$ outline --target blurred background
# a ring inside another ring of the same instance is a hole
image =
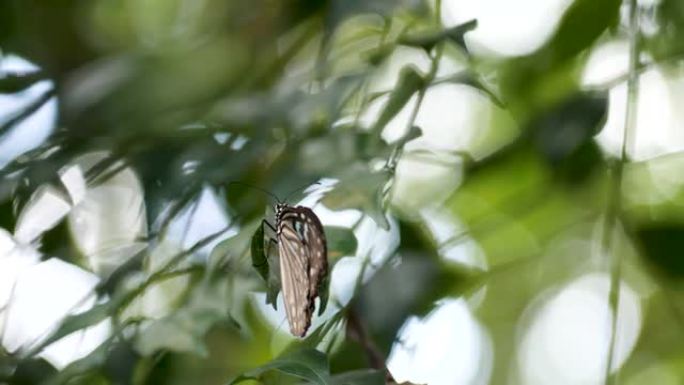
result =
[[[675,0],[256,0],[247,2],[211,0],[0,0],[0,384],[337,384],[675,385],[684,383],[684,152],[684,73],[684,2]],[[306,338],[291,337],[280,297],[277,253],[265,254],[261,219],[273,220],[273,199],[258,188],[313,209],[323,222],[328,240],[330,281]]]

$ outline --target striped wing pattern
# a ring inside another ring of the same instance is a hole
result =
[[[277,205],[276,221],[282,290],[286,313],[291,332],[295,336],[304,337],[310,325],[313,312],[315,299],[318,295],[318,286],[327,274],[327,249],[325,236],[322,225],[316,215],[308,208],[301,206],[294,207],[283,205]]]

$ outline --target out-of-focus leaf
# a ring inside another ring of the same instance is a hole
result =
[[[553,163],[565,158],[599,132],[606,117],[608,100],[606,93],[579,93],[548,110],[536,118],[530,125],[530,130],[536,133],[536,143],[540,151]]]
[[[242,256],[247,252],[248,248],[252,246],[251,242],[254,241],[254,236],[260,227],[263,235],[263,229],[261,226],[261,220],[259,219],[246,224],[241,228],[239,233],[218,243],[211,252],[209,258],[209,269],[210,271],[229,262],[231,257],[234,261],[239,261]]]
[[[215,282],[201,282],[193,289],[187,302],[184,306],[165,317],[154,321],[144,327],[135,342],[135,346],[138,352],[143,355],[150,355],[160,350],[191,353],[206,357],[208,353],[204,343],[204,338],[210,328],[219,322],[223,322],[239,329],[239,325],[229,314],[231,302],[229,285],[227,280],[215,280]]]
[[[265,373],[272,370],[276,370],[295,377],[301,378],[319,385],[328,385],[332,383],[330,378],[328,362],[325,354],[313,349],[304,349],[299,351],[289,352],[258,368],[249,371],[241,375],[229,382],[229,385],[236,384],[251,379],[257,379]]]
[[[100,304],[97,304],[85,312],[74,315],[67,316],[60,324],[58,328],[36,346],[31,348],[27,356],[32,356],[54,342],[74,332],[97,324],[103,321],[110,316],[120,302],[116,299],[111,300]]]
[[[143,357],[137,353],[131,343],[126,340],[119,340],[114,343],[109,352],[108,357],[102,368],[94,375],[100,375],[100,382],[95,381],[97,378],[86,378],[87,380],[78,384],[95,384],[124,383],[131,384],[131,375],[136,369],[138,363]]]
[[[18,364],[9,378],[8,384],[24,385],[37,384],[43,383],[57,373],[54,367],[44,360],[42,359],[26,359],[19,361]],[[5,381],[3,377],[0,381]]]
[[[664,0],[656,3],[654,13],[656,16],[659,27],[658,33],[652,35],[645,38],[645,48],[649,49],[655,60],[659,62],[681,55],[684,50],[684,41],[682,38],[684,35],[684,4],[677,0]]]
[[[267,283],[268,281],[269,271],[269,267],[267,258],[265,254],[264,245],[264,231],[263,226],[259,226],[252,237],[251,244],[251,251],[252,265],[254,268]]]
[[[423,135],[423,132],[421,128],[417,126],[412,126],[407,133],[394,143],[395,147],[401,148],[407,143],[414,139],[415,139]]]
[[[466,48],[463,38],[464,34],[476,28],[477,26],[477,20],[474,19],[469,21],[442,31],[433,33],[413,36],[409,35],[401,37],[398,41],[399,44],[408,46],[421,48],[429,52],[437,44],[443,41],[450,40],[457,44],[465,50]]]
[[[603,208],[605,194],[602,174],[597,173],[596,177],[569,189],[564,184],[556,183],[551,167],[527,140],[514,147],[500,152],[495,156],[472,165],[465,182],[449,200],[448,205],[452,211],[466,226],[464,238],[473,237],[487,255],[490,267],[538,254],[545,243],[557,235],[560,231],[600,213]]]
[[[302,171],[316,175],[333,173],[339,170],[341,165],[349,164],[359,161],[369,161],[375,158],[389,156],[392,147],[372,133],[357,130],[353,127],[344,127],[344,129],[311,139],[302,144],[299,153],[299,164]],[[420,130],[415,126],[408,141],[420,134]]]
[[[382,189],[388,181],[389,175],[386,171],[371,172],[365,164],[355,163],[350,166],[339,175],[340,182],[329,192],[325,196],[322,200],[323,204],[330,209],[337,210],[353,208],[361,209],[375,221],[377,225],[386,230],[389,229],[389,223],[382,210],[381,193]]]
[[[337,385],[385,385],[385,374],[383,371],[371,369],[363,369],[343,373],[332,376],[332,384]]]
[[[102,366],[106,362],[112,341],[114,337],[110,337],[110,339],[106,340],[88,355],[78,360],[73,362],[59,372],[43,384],[48,385],[58,385],[67,383],[73,378],[82,375]]]
[[[295,339],[284,349],[282,354],[286,354],[299,351],[303,349],[314,349],[319,346],[325,337],[337,326],[344,320],[345,313],[343,310],[336,313],[322,324],[309,333],[304,339]]]
[[[269,274],[267,283],[266,294],[266,304],[270,304],[277,311],[277,296],[281,289],[280,274],[280,266],[279,261],[276,260],[271,266],[269,270]]]
[[[4,199],[0,198],[0,228],[7,229],[11,229],[15,227],[15,218],[12,200],[8,198]]]
[[[423,3],[411,0],[375,0],[371,1],[363,0],[333,0],[325,3],[328,4],[326,29],[331,32],[337,27],[337,25],[348,18],[358,14],[376,14],[382,16],[387,16],[397,9],[403,7],[416,9],[420,6],[424,6]]]
[[[277,253],[275,245],[270,245],[269,248],[265,248],[265,231],[260,218],[244,226],[238,234],[220,243],[215,247],[210,256],[210,270],[213,276],[221,270],[215,268],[228,262],[227,256],[232,256],[238,263],[240,256],[250,247],[252,266],[263,280],[266,286],[266,303],[271,305],[277,310],[277,296],[280,291],[280,275],[279,262],[277,258],[273,258],[272,254]]]
[[[318,314],[319,316],[323,314],[327,306],[329,295],[330,276],[332,271],[330,267],[328,274],[325,275],[318,285],[317,290],[320,302]]]
[[[607,96],[603,93],[579,93],[547,111],[540,116],[531,123],[529,130],[534,136],[535,143],[539,152],[542,153],[559,177],[571,182],[580,182],[602,165],[602,157],[592,138],[600,131],[607,116]]]
[[[329,259],[335,261],[341,257],[353,255],[356,251],[357,245],[356,237],[351,229],[342,227],[332,226],[325,226],[324,230],[327,242],[328,254]]]
[[[17,26],[15,22],[16,17],[15,13],[16,5],[11,2],[0,2],[0,45],[5,45],[8,40],[13,37]]]
[[[44,75],[41,71],[35,71],[33,72],[18,74],[8,74],[4,76],[0,76],[0,93],[14,93],[22,90],[43,79]]]
[[[368,63],[374,66],[378,66],[387,58],[391,55],[394,50],[395,46],[393,45],[383,45],[383,46],[372,49],[370,51],[366,52],[364,56]]]
[[[684,249],[684,225],[680,223],[650,223],[642,225],[636,229],[635,233],[643,251],[643,255],[650,264],[654,267],[656,271],[671,279],[680,279],[684,278],[684,258],[682,258],[682,252]]]
[[[577,0],[572,3],[565,13],[555,33],[544,46],[532,54],[511,60],[502,72],[501,81],[501,89],[505,101],[519,121],[525,121],[577,89],[582,67],[582,58],[578,54],[587,49],[608,29],[618,21],[621,0],[596,1],[590,0]]]
[[[618,22],[619,11],[621,0],[612,0],[597,2],[590,0],[575,0],[566,11],[559,25],[550,42],[542,48],[541,53],[550,59],[552,63],[563,61],[578,54],[589,46],[606,30]]]
[[[402,245],[402,258],[399,264],[395,265],[388,264],[378,271],[370,282],[361,289],[357,305],[359,314],[363,314],[371,333],[383,352],[388,353],[399,329],[409,315],[424,315],[433,308],[436,301],[444,297],[458,297],[478,287],[481,281],[482,272],[459,264],[443,261],[437,254],[436,247],[427,240],[416,225],[402,222],[400,226]],[[399,290],[392,290],[388,301],[388,288],[402,288]]]
[[[401,70],[396,88],[392,92],[382,112],[378,118],[374,126],[374,130],[377,134],[383,129],[388,122],[398,114],[415,93],[425,86],[425,80],[421,74],[412,66],[406,66]]]
[[[493,103],[499,107],[504,108],[504,104],[501,100],[499,95],[487,85],[481,79],[477,74],[469,70],[465,70],[455,74],[439,80],[438,83],[442,83],[463,84],[474,88],[484,93]]]
[[[78,258],[80,254],[74,245],[67,222],[65,221],[61,221],[54,227],[47,230],[42,234],[40,251],[44,254],[56,257],[70,263],[79,264],[79,262],[85,262]]]
[[[148,255],[148,250],[142,250],[127,260],[101,281],[96,288],[96,292],[100,295],[107,294],[112,295],[116,290],[121,281],[132,273],[142,271],[144,258]]]
[[[55,91],[51,89],[45,92],[16,114],[9,119],[0,123],[0,135],[4,135],[11,129],[21,122],[26,119],[37,111],[42,107],[55,95]]]

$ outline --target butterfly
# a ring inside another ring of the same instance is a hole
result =
[[[326,278],[328,273],[328,262],[326,238],[323,227],[319,219],[310,208],[302,206],[293,207],[279,202],[276,206],[276,222],[275,229],[280,265],[281,287],[287,317],[291,333],[296,336],[303,337],[310,326],[315,304],[315,298],[319,296],[319,287]]]
[[[291,334],[302,338],[310,328],[316,297],[320,298],[319,316],[323,311],[327,303],[328,263],[327,243],[324,229],[319,219],[311,209],[303,206],[293,206],[286,204],[287,198],[283,201],[270,192],[255,186],[240,182],[233,182],[229,184],[238,184],[250,187],[265,193],[276,200],[275,210],[275,226],[265,219],[254,235],[252,241],[252,251],[253,265],[270,286],[269,270],[267,258],[272,243],[277,244],[280,272],[280,287]],[[265,255],[263,247],[265,239],[263,229],[264,224],[275,233],[275,239],[269,237]],[[273,285],[276,290],[273,294],[277,296],[277,287]],[[275,309],[275,298],[271,299]]]

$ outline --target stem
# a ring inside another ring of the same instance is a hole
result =
[[[56,95],[56,91],[51,88],[40,96],[17,114],[5,122],[0,125],[0,135],[3,135],[13,128],[18,124],[30,116],[37,111],[47,103],[50,99]]]
[[[430,83],[433,81],[436,75],[443,52],[445,44],[441,43],[435,48],[435,51],[431,61],[431,66],[425,80],[425,85],[418,91],[417,99],[411,112],[411,114],[406,126],[406,135],[409,135],[412,127],[413,127]],[[391,154],[387,161],[386,167],[393,173],[397,165],[399,159],[403,151],[403,146],[406,142],[402,140],[399,140],[397,145],[393,149]]]
[[[603,255],[610,255],[611,267],[611,275],[609,295],[609,302],[611,313],[611,328],[605,373],[604,384],[609,385],[617,384],[619,369],[612,373],[612,364],[614,359],[617,329],[618,313],[620,297],[620,282],[622,266],[622,260],[619,254],[613,251],[613,235],[621,205],[621,189],[624,166],[627,160],[629,151],[633,146],[635,124],[637,111],[636,107],[638,87],[638,76],[639,54],[638,40],[639,34],[637,1],[629,0],[629,41],[630,47],[628,87],[625,123],[622,136],[622,142],[620,158],[616,166],[611,187],[610,195],[604,223],[602,245]]]
[[[365,75],[360,91],[359,107],[354,119],[354,127],[358,128],[362,114],[366,110],[366,106],[370,99],[369,86],[369,82],[370,72]],[[377,47],[379,49],[385,45],[389,32],[391,28],[392,19],[385,19],[382,32],[379,43]]]
[[[350,306],[347,313],[347,332],[350,338],[360,344],[367,356],[370,366],[375,369],[387,371],[385,364],[385,360],[384,356],[373,340],[371,338],[365,326],[361,320],[358,313],[354,307]]]

